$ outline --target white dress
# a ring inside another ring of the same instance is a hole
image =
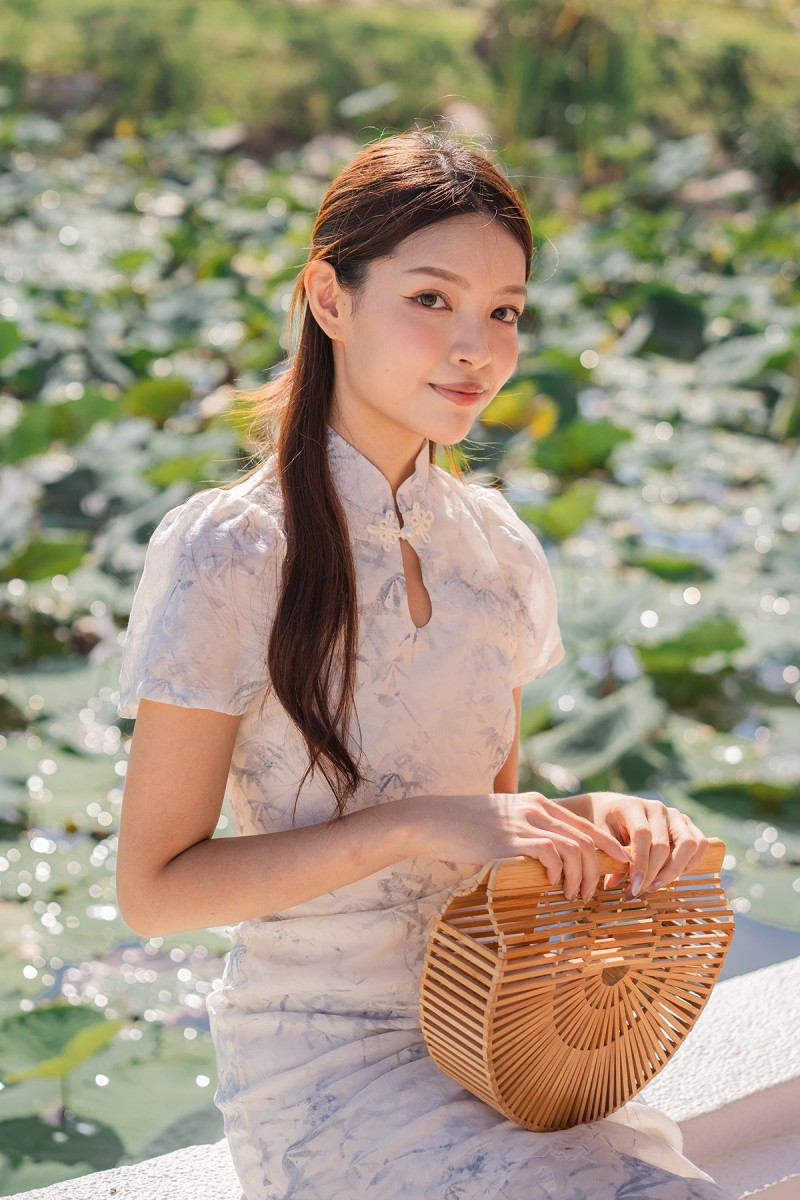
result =
[[[722,1200],[729,1195],[682,1155],[681,1130],[667,1115],[634,1100],[607,1118],[555,1133],[526,1132],[463,1089],[435,1066],[423,1041],[418,1016],[420,971],[428,932],[449,891],[475,873],[471,866],[421,856],[400,862],[307,903],[234,926],[221,986],[207,1002],[219,1074],[215,1098],[246,1200]],[[512,689],[553,666],[563,655],[552,579],[541,545],[497,490],[464,484],[429,463],[426,445],[396,496],[432,602],[432,618],[422,629],[411,622],[390,486],[377,468],[330,428],[328,456],[351,530],[359,587],[358,731],[367,779],[355,802],[359,807],[420,794],[476,794],[488,792],[509,751],[516,728]],[[140,697],[242,715],[226,792],[236,835],[291,828],[295,790],[306,764],[302,740],[273,696],[259,713],[265,682],[266,641],[285,543],[279,490],[272,460],[232,488],[201,491],[167,513],[152,536],[131,612],[120,680],[120,715],[134,717]],[[334,804],[323,779],[307,781],[297,802],[297,826],[327,820]]]

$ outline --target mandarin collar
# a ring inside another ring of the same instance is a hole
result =
[[[346,503],[373,518],[380,517],[390,510],[394,510],[394,500],[389,482],[379,469],[365,456],[331,427],[327,425],[327,446],[332,475],[340,495]],[[415,501],[420,502],[425,498],[430,477],[430,455],[429,442],[425,440],[415,460],[413,473],[399,485],[396,496],[398,509],[404,514],[412,508]]]

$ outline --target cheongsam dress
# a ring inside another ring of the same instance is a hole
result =
[[[682,1154],[682,1133],[671,1117],[634,1100],[604,1119],[556,1132],[529,1132],[506,1119],[444,1074],[430,1058],[418,1021],[421,967],[430,927],[451,890],[476,874],[474,866],[419,855],[302,904],[234,925],[220,987],[206,998],[218,1074],[215,1096],[245,1200],[724,1200],[728,1194]],[[427,443],[419,452],[413,473],[396,491],[404,535],[417,553],[433,613],[420,629],[411,620],[391,489],[379,469],[330,427],[326,444],[332,475],[347,516],[357,575],[359,628],[354,731],[365,779],[350,809],[421,795],[489,793],[516,736],[513,689],[552,667],[563,656],[553,582],[542,546],[499,491],[463,482],[430,462]],[[303,740],[268,687],[265,652],[286,548],[282,506],[274,459],[230,488],[207,488],[166,513],[152,536],[130,615],[121,669],[119,714],[134,718],[141,698],[241,715],[225,793],[235,835],[257,834],[326,821],[333,811],[332,795],[319,772],[295,796],[307,762]]]

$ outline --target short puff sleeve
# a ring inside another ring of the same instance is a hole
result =
[[[267,682],[266,658],[270,616],[274,606],[276,550],[281,539],[275,521],[264,508],[231,490],[211,489],[195,494],[165,514],[148,543],[143,571],[134,596],[124,643],[120,678],[118,712],[123,717],[135,718],[142,697],[187,707],[207,708],[233,715],[243,715]]]
[[[517,687],[546,672],[564,657],[564,649],[558,624],[558,605],[554,583],[544,550],[537,537],[518,515],[499,489],[474,486],[473,490],[479,500],[485,536],[504,574],[509,601],[513,608],[517,627],[517,646],[511,664],[512,686]]]

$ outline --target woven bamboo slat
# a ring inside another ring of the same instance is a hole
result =
[[[608,891],[599,886],[591,900],[566,900],[560,887],[551,885],[540,862],[526,857],[490,861],[471,884],[453,891],[431,930],[424,964],[420,993],[420,1023],[430,1053],[441,1069],[499,1112],[530,1130],[556,1130],[599,1119],[620,1108],[657,1074],[682,1043],[706,1003],[726,957],[734,929],[734,916],[719,879],[726,845],[713,837],[701,865],[666,887],[625,901],[627,878]],[[600,873],[627,872],[629,865],[597,852]]]

